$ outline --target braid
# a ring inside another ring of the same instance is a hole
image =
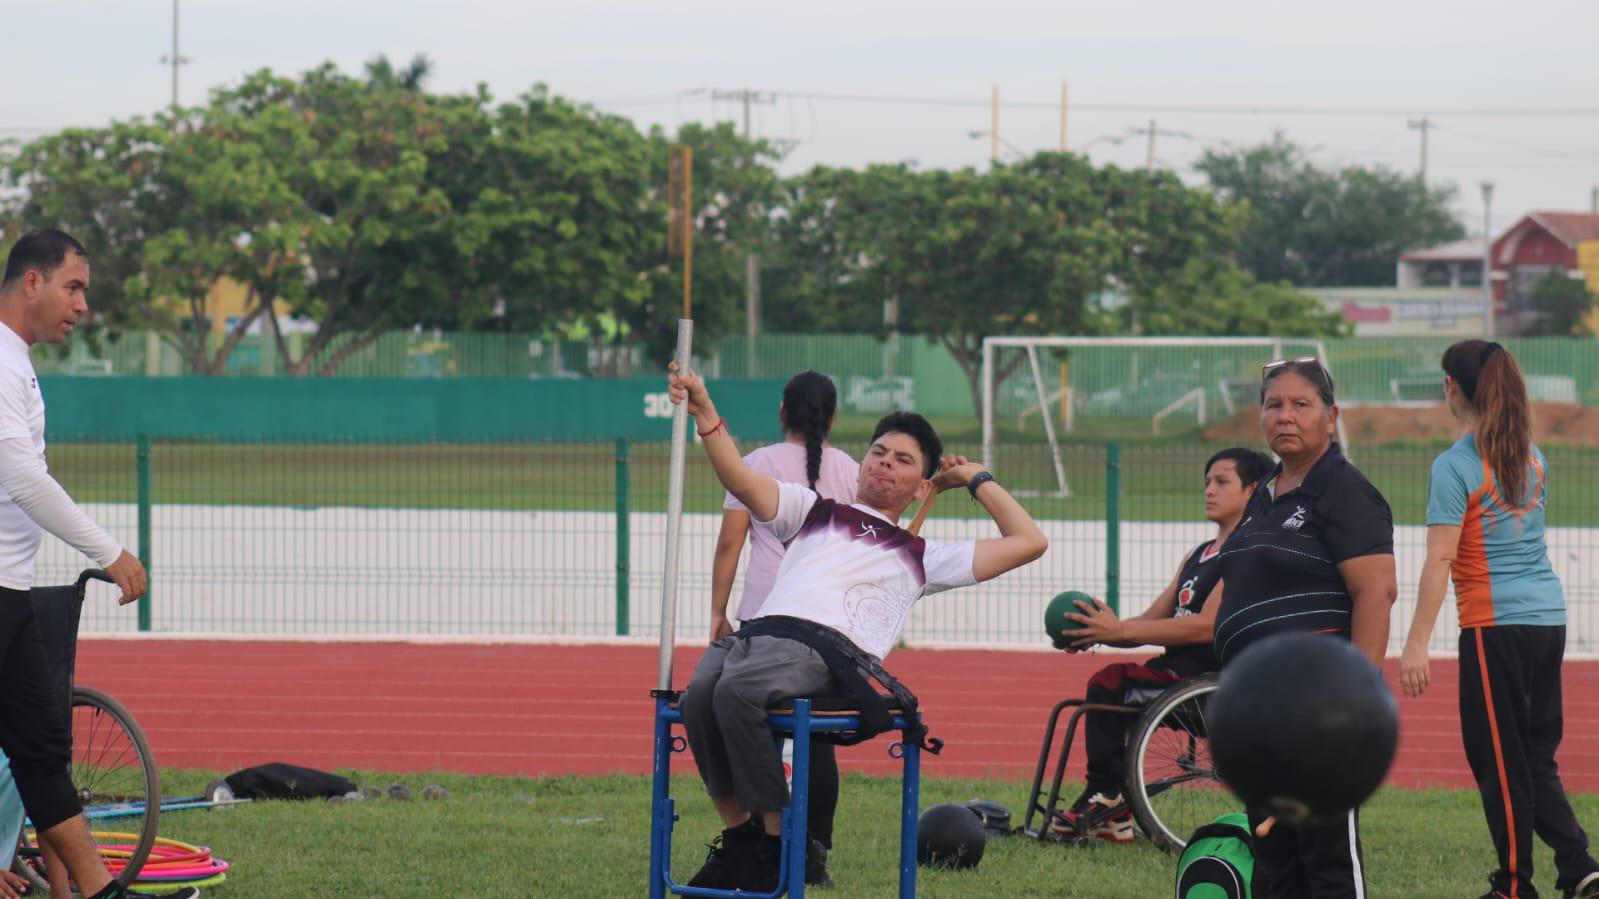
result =
[[[805,442],[809,486],[814,490],[820,475],[824,440],[829,432],[837,401],[836,388],[830,379],[816,371],[808,370],[793,376],[785,387],[783,395],[784,424],[790,433],[803,437]]]
[[[806,435],[806,461],[808,485],[813,491],[820,474],[823,448],[821,438],[811,435]]]

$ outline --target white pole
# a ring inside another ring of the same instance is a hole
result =
[[[1484,312],[1483,333],[1485,339],[1493,341],[1496,331],[1494,293],[1492,273],[1492,259],[1491,202],[1494,186],[1492,182],[1483,182],[1480,186],[1483,203],[1484,227],[1484,243],[1482,281],[1484,301]]]
[[[673,652],[675,644],[675,610],[684,485],[684,471],[686,451],[687,412],[685,403],[673,408],[666,537],[662,587],[662,602],[660,620],[660,646],[658,689],[664,691],[672,689]],[[680,319],[675,360],[680,371],[688,371],[691,352],[693,323],[691,319]]]
[[[1034,380],[1040,409],[1040,416],[1045,429],[1061,496],[1066,497],[1070,495],[1050,410],[1048,404],[1047,392],[1044,386],[1036,346],[1030,346],[1026,349]]]

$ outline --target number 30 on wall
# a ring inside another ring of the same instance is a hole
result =
[[[644,395],[644,417],[649,418],[671,418],[673,407],[670,402],[669,394],[665,392],[658,393],[648,393]]]

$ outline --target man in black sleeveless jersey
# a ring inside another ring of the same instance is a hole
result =
[[[1202,543],[1187,554],[1177,574],[1145,612],[1122,621],[1100,601],[1069,617],[1084,625],[1067,651],[1080,651],[1097,644],[1124,647],[1152,644],[1168,647],[1162,655],[1142,663],[1115,663],[1102,668],[1089,680],[1085,699],[1092,703],[1142,705],[1178,681],[1220,669],[1211,644],[1217,603],[1207,602],[1218,582],[1220,549],[1241,519],[1256,484],[1271,468],[1271,459],[1258,451],[1233,447],[1214,454],[1205,465],[1205,517],[1219,527],[1216,538]],[[1131,842],[1135,837],[1134,822],[1129,811],[1106,814],[1122,805],[1123,763],[1128,730],[1134,721],[1127,715],[1089,712],[1083,717],[1087,758],[1087,785],[1076,801],[1051,821],[1051,831],[1062,837],[1095,836],[1115,842]]]

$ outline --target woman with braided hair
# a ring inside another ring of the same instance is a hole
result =
[[[1418,588],[1418,604],[1402,655],[1400,681],[1406,696],[1419,697],[1430,683],[1427,645],[1452,576],[1459,615],[1459,704],[1464,749],[1477,784],[1499,863],[1484,899],[1533,899],[1533,832],[1554,848],[1558,888],[1564,897],[1599,897],[1599,864],[1588,852],[1588,838],[1571,811],[1554,759],[1562,734],[1561,666],[1565,645],[1565,602],[1562,587],[1549,562],[1544,531],[1549,466],[1531,439],[1530,405],[1525,382],[1513,356],[1497,343],[1469,339],[1450,346],[1442,358],[1446,404],[1467,433],[1433,462],[1427,507],[1428,549]]]
[[[837,390],[830,378],[811,369],[795,374],[785,386],[778,412],[785,440],[756,449],[742,459],[748,467],[777,481],[805,485],[822,497],[847,505],[855,502],[860,465],[845,452],[826,444],[837,406]],[[744,623],[756,617],[774,583],[784,555],[784,546],[767,529],[751,528],[749,510],[729,491],[724,502],[724,511],[713,563],[712,596],[712,621],[710,643],[732,634],[735,629],[728,615],[728,602],[745,540],[749,536],[750,556],[736,617]],[[832,832],[839,788],[836,746],[823,740],[812,743],[808,832],[814,844],[808,853],[807,882],[815,886],[831,882],[822,863],[832,846]]]

